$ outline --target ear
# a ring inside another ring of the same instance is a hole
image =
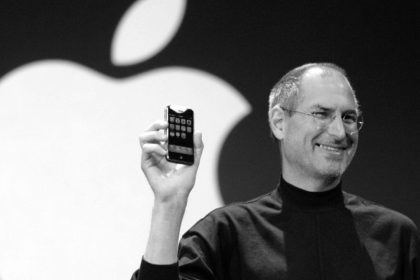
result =
[[[284,137],[285,113],[284,110],[279,106],[277,105],[272,108],[269,113],[269,122],[272,134],[277,139],[281,141]]]

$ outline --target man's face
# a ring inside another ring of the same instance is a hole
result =
[[[284,137],[281,144],[283,172],[287,172],[292,176],[299,176],[299,178],[313,178],[317,179],[334,178],[340,177],[344,172],[351,161],[357,149],[358,137],[358,132],[351,134],[345,130],[341,117],[344,113],[358,110],[350,86],[347,80],[339,73],[334,72],[325,76],[321,76],[322,70],[318,68],[308,70],[303,77],[300,90],[303,97],[294,110],[311,114],[317,113],[329,112],[336,116],[331,123],[325,126],[320,126],[317,120],[310,116],[298,113],[294,113],[285,119],[284,132]]]

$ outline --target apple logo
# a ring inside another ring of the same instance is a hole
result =
[[[0,272],[2,280],[37,279],[129,279],[134,270],[138,268],[147,238],[153,197],[140,169],[140,150],[137,137],[150,123],[163,116],[163,107],[168,104],[180,104],[194,108],[196,116],[196,128],[202,131],[206,146],[195,188],[192,193],[182,228],[183,232],[201,217],[214,208],[222,205],[217,178],[217,164],[223,144],[230,130],[251,111],[250,105],[234,87],[215,75],[197,69],[175,66],[158,68],[120,79],[113,78],[71,61],[59,60],[43,60],[26,64],[6,74],[0,81]],[[165,48],[177,32],[186,9],[186,0],[136,1],[121,19],[113,38],[111,60],[115,66],[124,66],[145,61]]]

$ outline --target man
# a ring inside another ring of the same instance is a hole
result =
[[[211,212],[185,233],[178,247],[179,230],[189,194],[194,184],[203,146],[200,133],[195,134],[196,161],[193,166],[178,166],[168,163],[165,159],[164,135],[160,131],[168,126],[165,122],[156,122],[140,138],[142,149],[142,168],[155,195],[150,234],[141,267],[131,279],[230,279],[300,279],[403,279],[420,280],[420,243],[417,228],[411,220],[401,214],[342,191],[341,177],[352,160],[357,148],[359,133],[363,123],[355,94],[343,70],[334,64],[317,63],[303,65],[287,73],[275,86],[270,94],[269,109],[269,122],[272,133],[279,145],[282,167],[280,183],[274,191],[248,202],[229,205]]]

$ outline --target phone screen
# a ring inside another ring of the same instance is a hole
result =
[[[167,136],[168,134],[168,152],[166,157],[168,161],[190,165],[194,163],[194,143],[193,139],[194,131],[194,114],[193,110],[177,106],[170,105],[165,108],[165,118],[168,123]]]

